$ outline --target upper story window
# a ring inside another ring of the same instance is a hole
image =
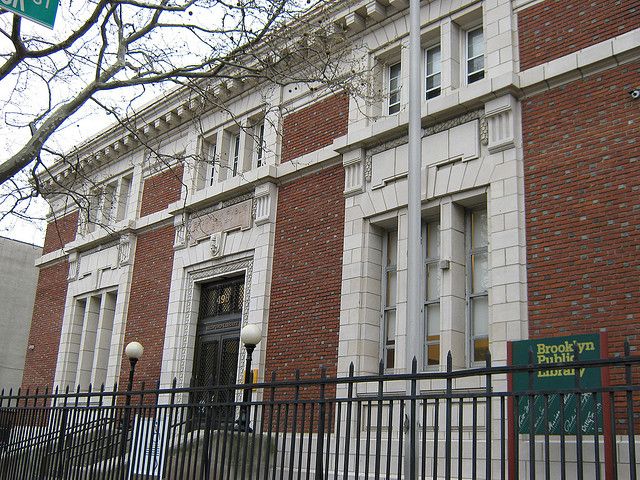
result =
[[[237,176],[240,171],[240,133],[232,134],[230,143],[229,148],[229,155],[231,174],[233,177]]]
[[[426,50],[425,53],[426,81],[426,100],[439,96],[441,92],[441,48],[439,44]]]
[[[254,164],[258,167],[264,165],[265,159],[265,145],[264,140],[265,126],[264,121],[257,123],[253,128],[254,150]]]
[[[401,93],[401,63],[399,62],[388,67],[387,73],[388,75],[387,81],[388,99],[388,114],[395,114],[400,111]]]
[[[466,72],[467,84],[470,84],[484,78],[484,43],[483,28],[481,27],[480,27],[467,31],[466,38]]]
[[[395,368],[395,362],[396,311],[397,277],[397,257],[398,239],[397,230],[387,232],[383,239],[383,269],[382,288],[383,296],[381,317],[382,315],[382,356],[385,368]]]
[[[440,361],[440,334],[441,328],[440,315],[441,273],[439,264],[440,258],[440,226],[438,222],[432,222],[425,225],[423,232],[423,236],[425,245],[425,276],[424,315],[425,324],[424,329],[425,334],[424,341],[424,367],[427,368],[439,365]]]
[[[205,144],[206,154],[205,152],[206,164],[206,185],[211,186],[216,182],[217,178],[218,163],[217,158],[217,142],[208,142]]]
[[[489,282],[488,273],[488,243],[487,214],[486,209],[468,211],[466,217],[467,269],[467,299],[469,323],[471,360],[475,363],[484,361],[489,346],[488,335],[488,286]]]
[[[130,173],[91,190],[88,200],[88,207],[83,219],[84,224],[82,230],[86,233],[93,232],[97,226],[108,226],[125,219],[128,214],[128,205],[131,192],[132,174]]]

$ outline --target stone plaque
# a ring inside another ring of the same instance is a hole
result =
[[[195,218],[191,218],[188,229],[189,231],[189,241],[190,245],[194,245],[203,240],[208,239],[215,233],[232,231],[238,229],[245,230],[251,228],[252,218],[252,200],[250,199],[206,214]]]

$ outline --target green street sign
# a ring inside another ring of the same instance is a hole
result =
[[[0,7],[13,12],[16,14],[52,29],[54,25],[59,0],[0,0]]]
[[[513,393],[524,392],[516,398],[517,425],[519,433],[550,434],[576,434],[578,427],[584,434],[603,433],[602,405],[601,394],[586,393],[578,395],[572,394],[558,395],[557,390],[575,389],[577,376],[581,389],[588,390],[596,390],[602,386],[600,368],[582,368],[576,373],[574,369],[555,369],[534,371],[531,377],[527,372],[513,374]],[[512,342],[512,365],[527,365],[530,349],[533,353],[534,364],[573,362],[578,351],[580,360],[594,360],[600,358],[600,337],[597,333]],[[527,391],[541,392],[539,394],[527,395]]]

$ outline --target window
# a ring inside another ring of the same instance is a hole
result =
[[[231,161],[232,176],[237,176],[239,171],[240,155],[240,134],[238,133],[232,135],[230,145],[229,157]]]
[[[265,149],[264,140],[264,131],[265,127],[264,122],[261,122],[253,127],[253,136],[255,144],[254,153],[255,160],[254,162],[257,168],[264,164]]]
[[[488,350],[488,248],[487,216],[486,209],[469,211],[466,219],[467,229],[467,299],[469,322],[471,361],[476,362],[481,362],[485,360],[485,355]]]
[[[106,381],[110,346],[111,347],[117,297],[117,292],[113,291],[95,293],[76,299],[69,339],[69,350],[67,358],[67,382],[87,388],[90,383],[98,387]]]
[[[83,214],[81,225],[81,232],[88,233],[95,231],[96,225],[103,226],[108,226],[125,219],[128,213],[128,204],[131,192],[132,174],[129,174],[104,185],[91,190],[88,196],[87,210]]]
[[[397,281],[397,231],[392,231],[387,233],[383,241],[383,268],[382,289],[383,293],[382,310],[381,314],[382,318],[382,357],[386,368],[394,368],[395,364],[395,344],[396,322],[396,303]]]
[[[467,31],[466,52],[466,65],[467,83],[470,84],[484,78],[484,44],[483,31],[482,27]]]
[[[401,63],[397,63],[388,67],[388,96],[389,94],[388,103],[388,114],[397,114],[400,110],[400,102],[401,80]]]
[[[206,147],[207,151],[205,156],[206,160],[206,186],[212,186],[216,181],[217,177],[216,172],[217,168],[217,145],[214,141],[213,143],[206,143]]]
[[[118,196],[118,201],[116,217],[116,221],[124,220],[127,216],[128,212],[128,205],[131,192],[132,178],[132,174],[129,174],[121,179],[120,184],[120,188]]]
[[[428,224],[424,227],[423,236],[425,240],[425,274],[424,317],[425,324],[424,327],[425,336],[424,341],[424,368],[440,365],[440,306],[441,284],[441,272],[439,267],[440,253],[440,227],[439,223],[433,222]]]
[[[437,46],[427,49],[425,53],[426,77],[426,100],[439,96],[441,92],[441,49],[439,44]]]

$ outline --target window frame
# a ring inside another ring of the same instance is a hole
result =
[[[241,141],[240,136],[240,132],[231,133],[231,135],[229,146],[229,160],[232,177],[236,177],[240,172],[239,168],[240,166],[240,145]]]
[[[397,331],[397,259],[398,237],[398,229],[392,230],[385,230],[383,234],[382,251],[381,305],[380,322],[381,329],[380,336],[380,356],[383,362],[385,369],[392,369],[396,368],[396,341],[395,339]],[[387,298],[388,276],[391,272],[396,275],[396,291],[394,295],[396,302],[392,305],[387,304]],[[393,341],[389,342],[387,337],[388,315],[389,312],[393,312],[395,317],[394,334]],[[396,260],[395,264],[389,265],[389,243],[391,234],[395,234]],[[389,366],[388,355],[390,347],[393,352],[393,364]]]
[[[489,314],[488,310],[489,304],[488,300],[489,268],[489,244],[488,217],[486,207],[481,207],[466,210],[465,215],[465,249],[466,271],[466,286],[465,293],[467,309],[468,355],[468,364],[471,366],[484,362],[484,359],[475,359],[475,345],[477,339],[486,339],[487,343],[487,351],[489,343]],[[478,298],[486,298],[487,302],[487,322],[485,335],[476,335],[474,329],[474,299]],[[475,256],[483,254],[486,256],[486,268],[487,282],[485,290],[474,292],[474,286],[473,281],[475,262]],[[484,212],[486,217],[487,225],[487,238],[483,245],[475,246],[473,243],[473,215],[479,212]]]
[[[114,340],[114,335],[118,306],[118,288],[109,287],[81,294],[73,298],[73,312],[71,318],[71,335],[78,335],[77,352],[71,351],[71,342],[67,347],[67,357],[71,354],[77,356],[74,369],[68,359],[64,367],[66,382],[85,390],[90,384],[99,385],[104,383],[112,366],[110,355],[110,350]],[[98,309],[94,312],[95,318],[94,323],[95,331],[91,332],[93,336],[92,340],[87,343],[87,318],[92,313],[88,311],[92,303],[97,303]],[[88,376],[82,364],[83,360],[90,362]],[[83,352],[90,352],[89,356],[85,358]],[[108,335],[107,339],[102,338],[104,334]],[[109,328],[104,328],[107,321]],[[83,304],[82,308],[78,307]]]
[[[205,179],[205,187],[209,187],[214,185],[218,180],[218,169],[216,169],[216,160],[218,147],[217,146],[217,134],[212,137],[213,141],[209,140],[205,140],[204,144],[206,149],[205,155],[205,166],[206,170]]]
[[[396,61],[398,62],[390,63],[386,68],[386,85],[385,85],[387,93],[386,98],[386,110],[388,115],[395,115],[399,113],[401,108],[402,75],[402,61]],[[397,76],[392,77],[393,69],[399,66]],[[397,82],[397,88],[392,89],[391,85],[394,78]],[[397,101],[391,103],[393,95],[397,95]]]
[[[439,267],[441,254],[441,239],[439,238],[437,242],[438,250],[436,256],[432,256],[429,247],[430,226],[437,226],[436,230],[438,238],[441,234],[440,220],[435,218],[432,222],[423,222],[422,228],[423,248],[423,270],[424,288],[422,292],[423,298],[423,343],[422,352],[423,356],[422,367],[425,370],[439,369],[440,365],[440,350],[442,334],[442,318],[440,313],[438,320],[438,336],[437,340],[429,340],[428,335],[428,324],[429,320],[428,315],[429,306],[437,305],[441,306],[442,288],[442,273]],[[433,298],[429,298],[428,285],[429,287],[428,276],[430,266],[435,266],[436,272],[439,278],[438,283],[438,290],[437,297]],[[438,345],[438,363],[429,365],[428,362],[429,355],[428,354],[429,346]]]
[[[259,168],[265,164],[265,144],[264,140],[265,128],[265,124],[264,120],[262,120],[253,125],[253,163],[255,168]]]
[[[467,29],[465,33],[465,68],[465,74],[466,84],[469,85],[485,78],[485,63],[484,58],[486,51],[483,25],[480,25]],[[482,53],[471,57],[470,54],[470,48],[472,44],[470,41],[470,36],[479,30],[481,31],[482,39]],[[479,70],[469,71],[469,63],[477,59],[482,57],[482,69]],[[475,76],[478,78],[471,78]]]
[[[432,47],[425,48],[424,53],[425,77],[425,100],[429,100],[441,95],[442,81],[442,59],[441,55],[442,53],[441,44],[439,43],[431,46]],[[429,73],[429,52],[433,52],[436,48],[439,52],[438,70],[431,73]],[[430,77],[434,77],[439,76],[438,85],[429,89],[428,85]],[[438,93],[431,93],[436,91]]]

